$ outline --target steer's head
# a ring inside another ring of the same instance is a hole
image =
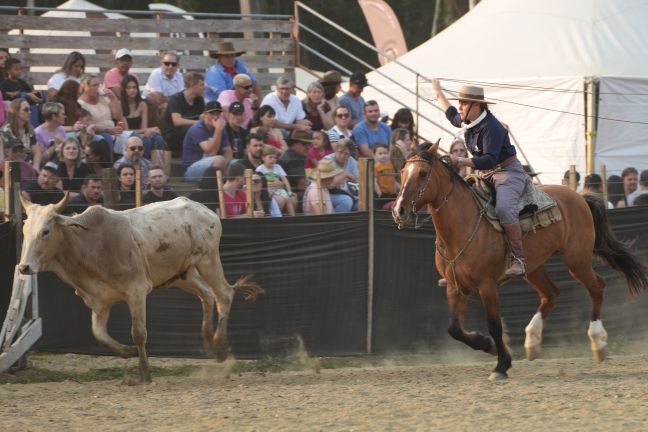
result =
[[[22,204],[27,214],[27,219],[23,228],[24,237],[19,270],[22,274],[32,274],[48,269],[48,265],[57,252],[67,253],[64,249],[62,230],[71,225],[78,225],[73,219],[60,215],[70,198],[67,192],[59,203],[43,206],[35,204],[21,197]]]

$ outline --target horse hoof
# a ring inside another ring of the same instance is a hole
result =
[[[607,357],[608,352],[607,347],[603,347],[602,349],[596,350],[593,351],[593,355],[594,359],[597,364],[601,364]]]
[[[528,361],[532,361],[539,357],[539,355],[541,351],[541,346],[539,345],[535,345],[529,347],[525,346],[526,353],[527,355],[527,359]]]
[[[502,381],[508,379],[508,375],[506,373],[498,372],[492,372],[488,379],[493,382]]]

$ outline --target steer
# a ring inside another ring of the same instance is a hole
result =
[[[246,299],[255,299],[264,290],[245,276],[239,279],[235,285],[230,285],[225,278],[219,254],[219,245],[222,229],[218,216],[203,205],[182,197],[121,212],[94,205],[81,214],[71,217],[61,215],[69,199],[68,193],[59,203],[42,206],[22,200],[28,217],[24,226],[24,240],[19,270],[22,274],[33,274],[43,271],[52,271],[71,286],[92,311],[92,331],[97,340],[125,358],[139,356],[139,382],[150,382],[151,378],[146,349],[146,297],[155,288],[176,286],[200,298],[203,312],[201,333],[205,350],[219,361],[225,360],[228,354],[227,323],[235,291],[242,292]],[[106,330],[112,304],[124,302],[128,305],[132,321],[131,333],[135,346],[123,345],[112,338]],[[215,333],[213,319],[214,302],[218,309],[218,323]]]

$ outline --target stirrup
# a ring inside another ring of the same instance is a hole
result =
[[[521,277],[526,278],[527,276],[527,264],[525,259],[514,255],[512,256],[513,260],[513,261],[511,265],[505,271],[506,276],[511,277]],[[509,272],[515,264],[516,262],[521,266],[523,273],[519,274],[509,274]]]

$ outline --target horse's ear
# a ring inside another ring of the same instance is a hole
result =
[[[428,152],[436,155],[439,147],[440,141],[441,139],[439,138],[436,143],[435,143],[428,148]]]

